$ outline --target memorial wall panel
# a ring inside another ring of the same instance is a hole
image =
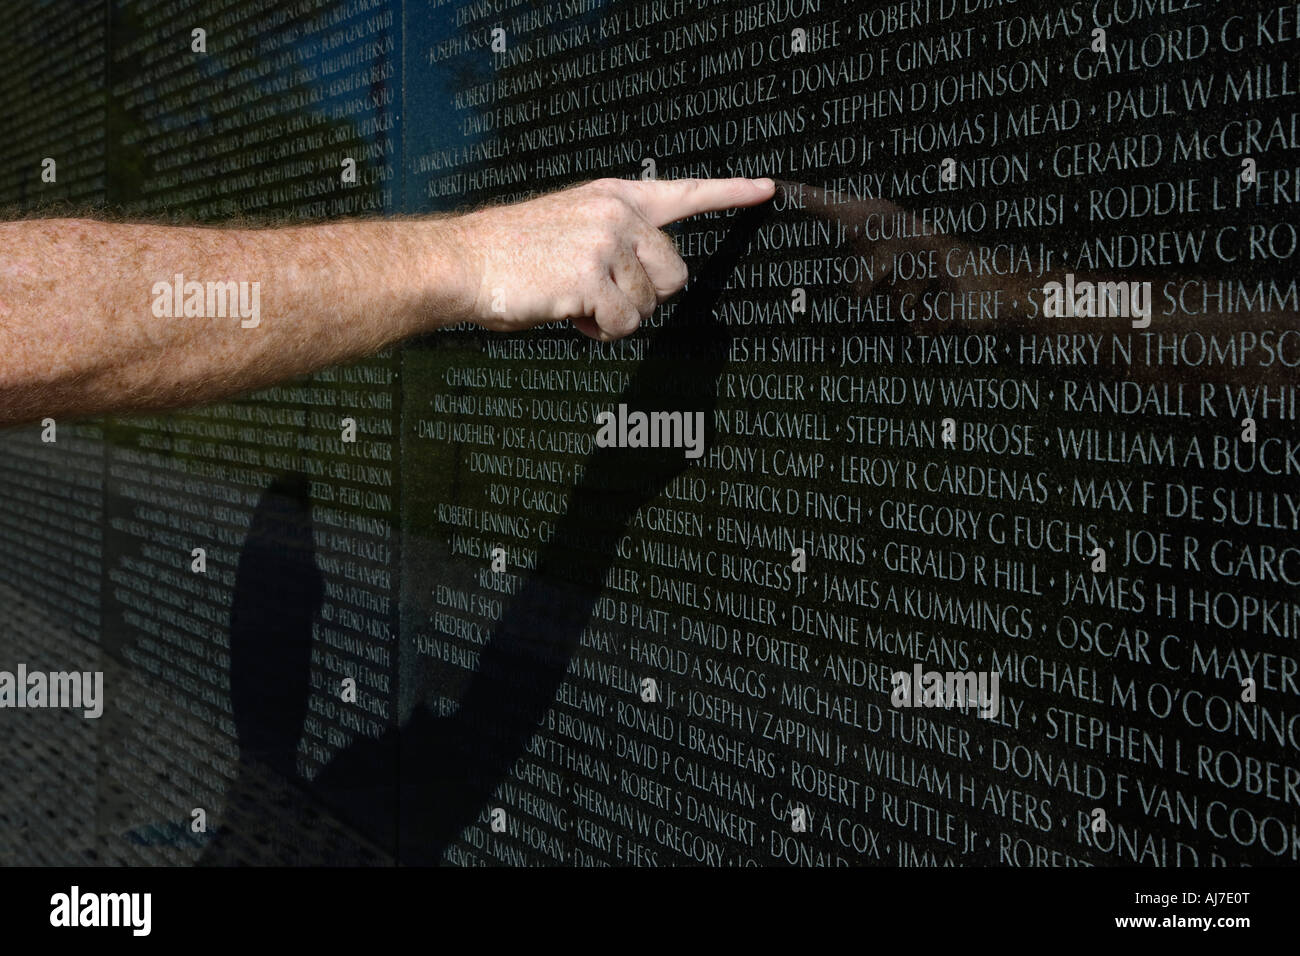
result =
[[[0,782],[0,816],[30,818],[27,841],[0,839],[5,859],[169,863],[421,863],[459,865],[1293,865],[1300,850],[1300,598],[1297,243],[1300,24],[1294,4],[1189,0],[621,2],[133,2],[84,21],[55,4],[38,32],[19,35],[3,94],[0,198],[30,211],[53,199],[102,204],[113,214],[213,225],[448,213],[595,180],[773,176],[776,199],[755,209],[706,214],[667,227],[692,272],[687,288],[626,339],[598,344],[566,325],[507,335],[464,325],[233,402],[153,416],[12,430],[0,458],[0,569],[10,602],[0,669],[41,655],[103,657],[105,717],[72,728],[94,764],[39,794]],[[41,42],[98,50],[105,91],[82,96],[94,57],[54,70],[30,49]],[[95,806],[95,839],[57,833],[72,793]],[[22,715],[37,747],[60,734],[51,715]],[[40,158],[61,151],[57,192],[40,193]],[[34,773],[22,750],[0,763]]]

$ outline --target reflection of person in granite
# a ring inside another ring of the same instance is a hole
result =
[[[689,463],[682,457],[658,455],[653,449],[596,448],[586,460],[575,503],[601,496],[608,506],[591,515],[582,506],[571,508],[499,621],[456,712],[443,718],[419,704],[405,723],[375,739],[358,737],[308,783],[297,776],[295,762],[309,691],[311,627],[321,603],[321,577],[316,565],[307,492],[301,479],[280,480],[265,492],[241,553],[231,625],[231,699],[240,745],[239,775],[228,794],[219,829],[200,861],[204,865],[275,863],[346,865],[389,862],[383,849],[396,841],[397,860],[409,864],[436,864],[460,833],[473,824],[524,751],[553,702],[616,554],[616,545],[638,508],[658,495]],[[635,409],[684,408],[700,411],[710,424],[731,339],[712,313],[721,285],[704,281],[683,295],[672,318],[654,335],[641,368],[618,399]],[[711,278],[729,275],[767,210],[744,212],[702,272]]]
[[[297,808],[305,799],[295,785],[297,749],[307,711],[313,623],[323,598],[323,580],[315,561],[306,478],[292,476],[276,481],[263,493],[240,554],[230,625],[230,698],[239,751],[238,775],[226,793],[226,806],[201,863],[257,862],[258,853],[275,839],[277,829],[292,832],[298,828],[292,814],[277,814],[277,809]]]
[[[642,182],[607,179],[581,185],[516,204],[484,208],[464,215],[400,220],[343,221],[307,226],[252,230],[108,223],[85,220],[27,220],[0,224],[0,402],[0,425],[103,412],[171,408],[230,397],[368,354],[416,334],[467,321],[505,332],[570,319],[587,335],[605,341],[625,336],[687,282],[687,269],[662,226],[701,213],[765,202],[775,193],[772,181],[743,179]]]

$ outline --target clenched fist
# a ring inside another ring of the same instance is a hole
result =
[[[515,204],[488,208],[459,217],[456,223],[472,286],[477,288],[470,319],[492,330],[513,331],[548,322],[570,320],[588,336],[605,342],[628,335],[661,303],[684,287],[689,271],[662,226],[703,212],[755,205],[771,198],[776,190],[772,180],[735,178],[710,180],[636,181],[601,179]]]

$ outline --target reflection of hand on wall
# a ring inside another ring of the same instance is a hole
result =
[[[1127,318],[1067,316],[1049,318],[1043,314],[1044,289],[1050,282],[1063,283],[1070,272],[1075,282],[1151,282],[1151,323],[1139,331],[1161,337],[1165,352],[1150,347],[1163,361],[1140,361],[1092,370],[1093,375],[1119,375],[1142,384],[1212,379],[1233,385],[1293,385],[1296,363],[1300,361],[1300,311],[1278,306],[1288,301],[1285,282],[1278,282],[1279,296],[1265,296],[1251,308],[1228,307],[1232,300],[1225,296],[1222,308],[1206,308],[1201,292],[1204,287],[1212,303],[1221,287],[1218,277],[1200,277],[1174,272],[1122,270],[1104,275],[1054,262],[1049,265],[1034,253],[1003,274],[969,267],[980,260],[981,246],[925,227],[919,216],[886,199],[841,200],[826,190],[804,184],[781,182],[782,190],[800,197],[795,206],[838,225],[852,254],[872,257],[875,276],[851,284],[856,296],[886,294],[896,306],[905,301],[916,302],[925,292],[967,297],[967,302],[989,301],[998,292],[997,311],[971,308],[955,321],[907,323],[907,329],[918,334],[960,335],[986,333],[1037,335],[1138,334]],[[1200,342],[1217,336],[1219,346],[1246,349],[1246,361],[1196,365],[1169,361],[1171,347],[1190,333],[1198,334],[1192,355],[1199,354]],[[892,272],[897,256],[908,262],[933,262],[936,268],[902,278]],[[1244,285],[1253,292],[1257,279],[1242,279]]]
[[[811,185],[782,182],[782,188],[796,198],[792,205],[836,224],[842,230],[847,248],[855,255],[869,256],[874,268],[870,279],[864,277],[853,285],[853,291],[860,297],[885,291],[897,302],[907,296],[918,297],[931,286],[942,285],[949,291],[991,291],[995,280],[1009,278],[966,275],[959,278],[950,277],[942,268],[950,251],[963,252],[968,246],[956,238],[924,229],[920,219],[892,201],[883,199],[841,200],[833,193]],[[927,262],[932,255],[940,267],[935,278],[910,275],[905,278],[895,275],[893,265],[898,257],[908,257]]]

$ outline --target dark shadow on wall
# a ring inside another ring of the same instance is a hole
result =
[[[308,708],[313,624],[323,601],[323,577],[316,564],[308,480],[302,474],[288,474],[276,479],[264,492],[255,511],[238,563],[230,625],[230,697],[240,752],[238,774],[228,794],[230,809],[199,864],[233,863],[247,857],[250,845],[269,842],[275,819],[262,788],[267,778],[291,782],[296,775],[296,754]]]
[[[400,731],[399,858],[405,864],[435,865],[459,834],[481,817],[491,797],[526,751],[552,704],[614,560],[616,546],[638,509],[655,499],[689,464],[683,455],[658,449],[596,448],[587,459],[567,514],[556,523],[554,537],[540,549],[535,569],[511,601],[479,658],[479,666],[455,713],[442,718],[420,705]],[[646,356],[625,391],[616,400],[632,409],[700,411],[711,433],[720,378],[729,354],[732,334],[712,314],[725,282],[771,209],[770,205],[741,212],[718,251],[696,273],[696,279],[650,342]],[[375,766],[366,754],[348,750],[317,781],[340,789]],[[367,816],[359,806],[354,816]]]
[[[253,759],[284,775],[293,775],[298,741],[307,712],[313,623],[323,601],[323,577],[316,564],[307,477],[299,473],[280,477],[269,486],[257,506],[238,566],[232,607],[230,636],[232,709],[242,756]]]
[[[395,823],[400,863],[437,865],[449,845],[484,813],[490,797],[510,774],[550,709],[612,566],[616,545],[639,509],[660,495],[690,464],[674,449],[596,448],[587,459],[569,509],[539,553],[536,567],[507,607],[454,714],[441,718],[421,703],[403,726],[376,739],[356,740],[301,791],[303,799],[320,802],[380,846],[392,846]],[[266,769],[291,782],[309,691],[311,625],[322,601],[321,576],[315,565],[307,489],[302,475],[275,483],[262,498],[240,561],[231,627],[231,690],[242,765],[234,794],[243,796]],[[725,283],[772,209],[771,204],[740,212],[719,249],[695,273],[696,278],[658,330],[627,389],[615,400],[633,410],[702,412],[711,439],[720,378],[730,353],[731,332],[712,315]],[[235,863],[218,837],[200,864]]]

